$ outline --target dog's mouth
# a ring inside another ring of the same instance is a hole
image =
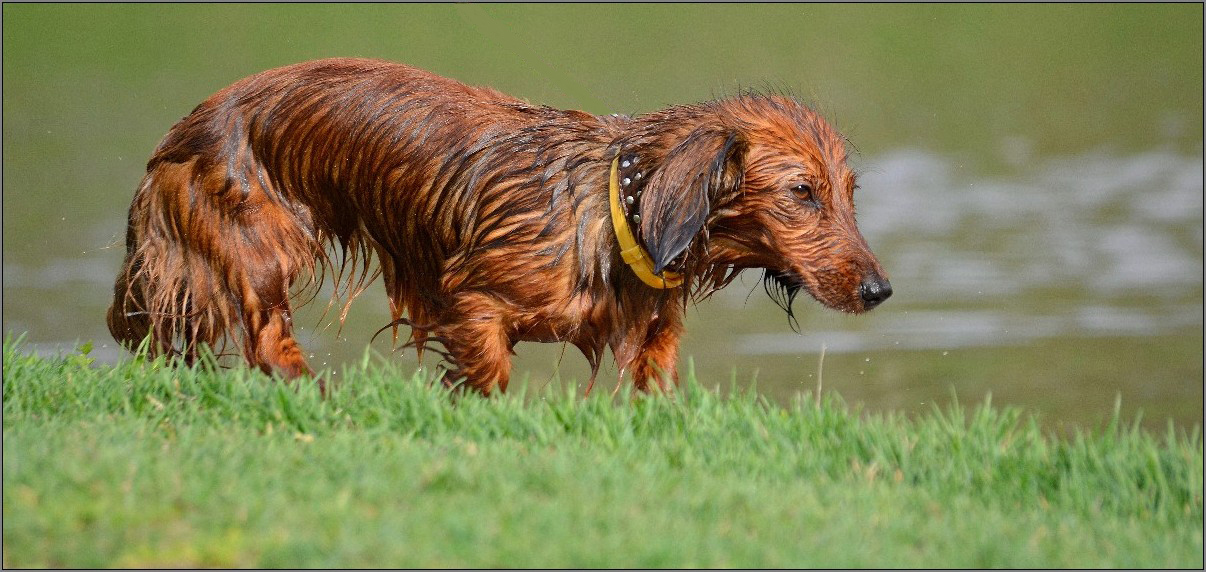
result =
[[[891,288],[885,279],[877,278],[875,283],[877,290],[869,292],[869,282],[853,287],[848,286],[834,276],[827,274],[805,278],[794,272],[764,269],[763,281],[765,290],[775,304],[784,310],[788,316],[789,326],[795,331],[799,332],[799,325],[792,308],[793,302],[801,290],[807,291],[810,295],[824,306],[847,313],[860,314],[870,310],[891,295]]]

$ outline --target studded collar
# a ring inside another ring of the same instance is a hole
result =
[[[639,161],[638,155],[617,155],[611,163],[609,188],[610,200],[610,209],[614,232],[621,249],[622,259],[645,284],[658,289],[667,289],[679,286],[683,281],[681,274],[666,270],[659,276],[653,272],[653,266],[650,256],[637,241],[628,222],[635,224],[640,222],[639,203],[643,181],[643,175],[636,165]]]

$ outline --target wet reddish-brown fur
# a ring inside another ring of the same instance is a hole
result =
[[[114,338],[133,347],[150,334],[150,351],[194,359],[202,343],[219,347],[231,340],[249,363],[290,378],[311,373],[291,332],[291,295],[331,274],[346,285],[349,302],[378,273],[382,276],[395,323],[411,325],[411,342],[421,349],[438,340],[452,365],[447,380],[462,379],[483,393],[506,388],[513,345],[519,341],[569,342],[582,350],[596,371],[606,348],[639,389],[664,388],[676,380],[675,365],[685,305],[729,283],[741,268],[764,268],[789,298],[801,287],[828,306],[855,313],[866,310],[859,284],[883,272],[855,226],[853,201],[854,176],[846,164],[845,140],[815,113],[788,97],[750,94],[636,116],[606,116],[534,106],[488,88],[473,87],[407,66],[374,60],[330,59],[279,68],[246,78],[212,96],[174,126],[155,150],[130,208],[126,257],[107,319]],[[621,260],[609,217],[608,170],[617,155],[639,159],[623,173],[644,180],[637,234],[657,263],[686,275],[685,286],[664,291],[645,286]]]

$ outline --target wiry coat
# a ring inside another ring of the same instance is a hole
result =
[[[374,60],[328,59],[280,68],[245,78],[211,97],[173,127],[154,152],[130,209],[126,257],[107,319],[114,338],[133,346],[150,334],[152,351],[194,358],[202,342],[216,347],[233,340],[249,363],[291,378],[310,372],[291,333],[291,291],[333,273],[346,278],[350,300],[372,279],[370,258],[375,253],[396,326],[408,323],[415,346],[439,341],[452,365],[447,381],[460,379],[484,393],[507,386],[512,348],[517,341],[566,341],[580,348],[596,371],[606,347],[641,390],[673,378],[684,305],[725,285],[743,268],[765,267],[769,279],[783,288],[786,304],[801,286],[830,307],[860,313],[891,293],[882,271],[855,226],[852,198],[855,177],[846,165],[844,140],[814,113],[788,97],[750,95],[631,117],[606,116],[534,106],[488,88],[473,87],[407,66]],[[657,267],[682,272],[688,281],[677,289],[656,290],[639,281],[620,258],[609,215],[608,182],[612,160],[624,156],[625,193],[636,195],[634,229]],[[878,295],[867,296],[868,284],[878,285]]]

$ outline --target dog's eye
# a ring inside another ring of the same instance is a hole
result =
[[[813,208],[819,208],[820,206],[819,202],[814,198],[812,186],[804,182],[792,186],[791,190],[794,194],[797,200]]]

